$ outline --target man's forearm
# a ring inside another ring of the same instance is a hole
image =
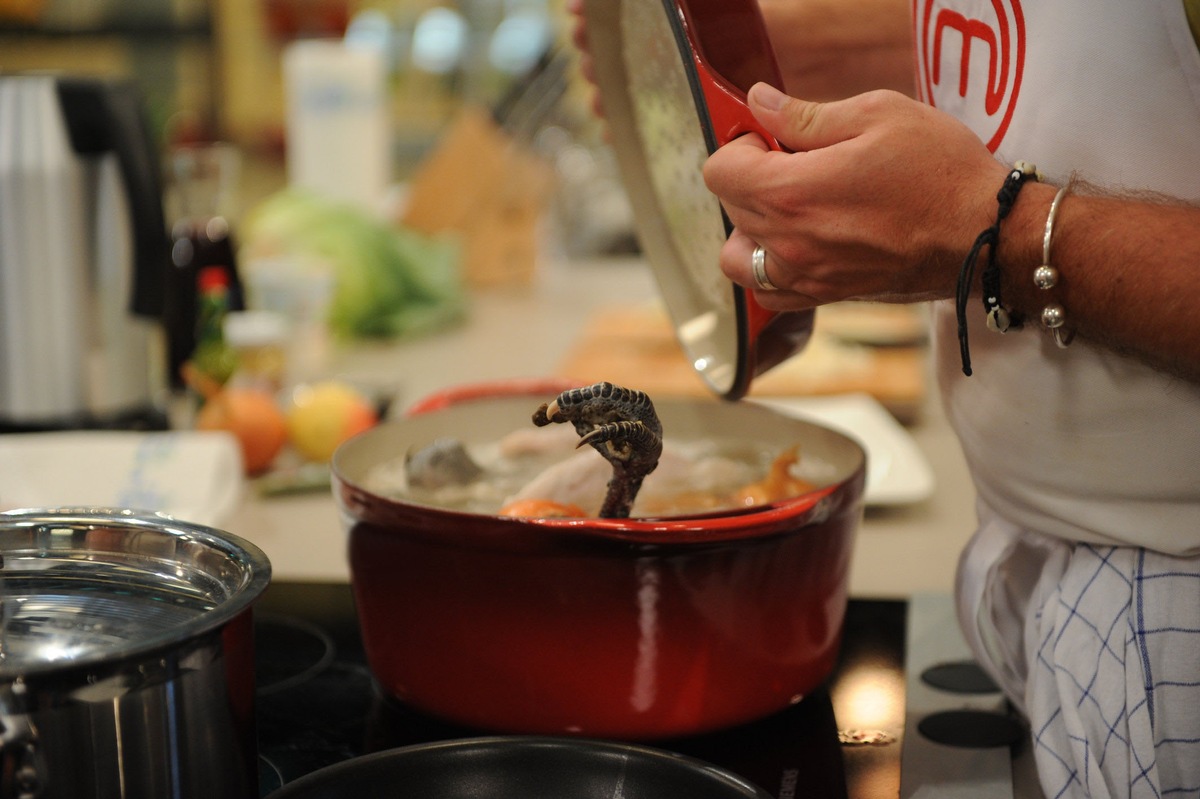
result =
[[[1191,380],[1200,379],[1200,207],[1181,203],[1104,195],[1083,190],[1069,192],[1062,201],[1053,228],[1050,261],[1059,272],[1058,285],[1048,291],[1035,287],[1032,272],[1041,263],[1044,225],[1056,187],[1036,183],[1027,187],[1002,228],[998,253],[1003,267],[1003,303],[1023,313],[1029,325],[1040,335],[1040,311],[1050,301],[1058,302],[1065,309],[1065,329],[1075,330],[1077,335]]]

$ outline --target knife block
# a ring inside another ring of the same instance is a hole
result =
[[[499,127],[485,110],[469,106],[462,109],[432,151],[418,167],[412,179],[409,196],[400,221],[408,227],[431,236],[453,235],[461,238],[465,281],[470,286],[480,287],[529,282],[534,274],[539,247],[539,222],[555,186],[552,168]]]

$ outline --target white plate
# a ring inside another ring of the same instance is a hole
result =
[[[856,393],[824,397],[753,399],[758,403],[795,417],[821,424],[852,437],[862,445],[868,455],[865,501],[868,506],[886,506],[912,504],[928,498],[934,490],[934,478],[930,466],[911,436],[879,402],[869,395]]]
[[[219,527],[236,507],[243,489],[242,455],[235,438],[223,432],[185,431],[150,433],[115,431],[64,431],[0,436],[0,509],[95,506],[161,512],[182,520]]]

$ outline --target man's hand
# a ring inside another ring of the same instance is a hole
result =
[[[832,103],[813,103],[789,97],[761,83],[749,92],[749,107],[760,124],[790,152],[772,151],[757,135],[746,135],[726,145],[708,159],[704,172],[706,183],[721,201],[736,229],[722,251],[721,268],[731,280],[754,290],[750,256],[756,244],[766,248],[768,277],[781,290],[756,293],[760,304],[775,310],[793,310],[848,299],[906,302],[953,296],[959,264],[976,236],[995,219],[995,195],[1007,172],[972,132],[951,117],[892,91],[879,91]]]

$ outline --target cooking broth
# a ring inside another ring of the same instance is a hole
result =
[[[472,460],[482,469],[482,476],[432,488],[415,486],[406,463],[410,455],[403,455],[370,469],[364,486],[388,498],[469,513],[494,514],[512,500],[533,498],[577,505],[589,515],[597,514],[613,469],[592,447],[576,448],[578,437],[569,425],[518,431],[496,441],[463,444]],[[738,438],[712,438],[701,442],[666,438],[658,468],[645,479],[631,516],[678,516],[744,507],[746,503],[732,498],[739,490],[767,479],[774,463],[788,456],[788,446],[771,446]],[[800,452],[787,471],[797,484],[806,483],[808,488],[824,485],[836,478],[834,466]]]

